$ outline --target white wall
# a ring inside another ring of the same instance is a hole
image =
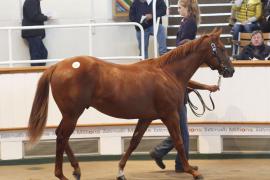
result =
[[[252,136],[269,137],[270,133],[269,127],[264,124],[243,124],[247,122],[270,122],[270,113],[269,109],[270,105],[270,85],[267,80],[270,78],[270,67],[237,67],[233,78],[226,79],[222,79],[220,91],[212,95],[216,105],[216,109],[212,112],[208,112],[203,116],[199,118],[194,116],[189,110],[188,115],[189,122],[245,122],[241,124],[190,124],[189,129],[190,135],[194,136],[198,136],[198,143],[199,153],[222,153],[222,137],[227,136]],[[0,74],[0,84],[2,84],[0,91],[0,128],[6,128],[27,127],[31,107],[36,88],[36,85],[41,73],[18,73],[14,74]],[[114,126],[99,126],[77,127],[71,138],[100,138],[100,155],[122,154],[122,138],[131,136],[135,126],[134,125],[126,126],[116,126],[120,123],[135,123],[135,120],[128,120],[113,118],[98,112],[94,108],[90,108],[83,113],[78,122],[78,125],[115,124]],[[23,146],[22,141],[27,139],[26,131],[22,130],[15,130],[11,131],[0,131],[0,159],[19,159],[23,158]],[[195,80],[206,83],[213,84],[217,83],[217,72],[212,71],[208,68],[200,68],[193,78]],[[55,102],[52,98],[50,92],[49,113],[47,126],[57,126],[61,120],[61,116]],[[145,136],[155,137],[159,136],[169,136],[165,126],[161,125],[150,126]],[[46,129],[41,139],[55,139],[54,128],[52,129]],[[206,100],[208,93],[200,91]],[[114,147],[110,151],[106,151],[110,146]],[[193,102],[197,105],[199,103]]]
[[[41,3],[42,10],[44,14],[49,13],[53,15],[53,19],[49,21],[45,24],[52,25],[77,24],[95,22],[113,22],[112,17],[112,0],[42,0]],[[131,55],[131,56],[138,55],[137,43],[135,35],[135,30],[133,26],[131,27],[93,28],[93,56],[108,56]],[[89,51],[89,31],[87,28],[65,29],[46,29],[47,35],[44,41],[49,53],[49,59],[70,57],[80,55],[88,55]],[[20,26],[21,24],[23,0],[10,0],[8,1],[0,1],[0,27],[13,26]],[[12,41],[13,59],[18,60],[25,59],[29,59],[29,54],[27,44],[20,36],[21,32],[19,31],[12,31]],[[0,61],[8,60],[8,46],[7,31],[0,30]]]
[[[233,78],[226,79],[222,79],[221,90],[212,95],[216,105],[216,109],[212,112],[207,111],[205,115],[199,118],[193,115],[190,111],[188,112],[189,122],[211,121],[214,122],[231,122],[270,122],[270,113],[269,109],[270,105],[270,84],[263,79],[270,79],[270,67],[237,67]],[[2,84],[0,91],[0,128],[7,128],[26,127],[27,125],[30,112],[38,78],[39,78],[40,73],[18,73],[16,74],[0,74],[0,84]],[[134,122],[110,117],[98,112],[94,108],[90,108],[83,113],[77,124],[89,124],[112,123],[127,123]],[[217,72],[212,71],[208,68],[200,68],[193,78],[195,80],[206,83],[213,84],[217,83]],[[47,125],[58,125],[61,119],[61,116],[57,107],[53,99],[51,97],[49,105],[49,115]],[[203,97],[209,104],[207,92],[200,91]],[[200,105],[199,104],[194,101],[195,105]]]
[[[237,67],[233,77],[234,78],[222,79],[221,84],[221,89],[218,93],[213,93],[213,98],[216,104],[216,109],[212,112],[208,112],[201,118],[210,121],[226,121],[228,122],[233,121],[233,122],[237,121],[244,122],[252,121],[259,122],[270,122],[270,85],[269,81],[270,75],[270,67]],[[197,71],[192,79],[197,80],[204,82],[217,83],[218,77],[217,72],[211,71],[207,68],[200,68],[198,72]],[[208,92],[202,92],[204,99],[208,100]],[[189,116],[190,119],[197,119],[190,111]],[[210,104],[209,100],[208,102],[209,106]]]

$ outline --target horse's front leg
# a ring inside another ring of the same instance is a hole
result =
[[[203,177],[199,172],[195,170],[189,165],[185,152],[185,150],[181,133],[179,121],[179,117],[177,113],[177,112],[172,114],[175,114],[163,119],[162,120],[162,121],[166,126],[169,132],[175,147],[180,157],[180,159],[182,163],[184,171],[190,174],[192,174],[194,179],[203,179]]]
[[[124,175],[124,168],[128,159],[133,151],[134,151],[140,142],[145,132],[151,123],[153,121],[147,120],[139,119],[134,132],[128,148],[126,152],[123,155],[119,163],[119,171],[117,176],[117,180],[126,180],[125,176]]]

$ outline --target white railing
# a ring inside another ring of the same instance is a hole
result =
[[[232,3],[210,3],[208,4],[199,4],[199,7],[221,7],[228,6],[232,6]],[[177,5],[170,5],[170,7],[178,8],[177,7],[179,6]]]
[[[157,57],[158,56],[157,47],[157,36],[158,28],[157,23],[159,23],[159,18],[157,21],[156,18],[156,1],[158,0],[153,0],[152,3],[153,20],[153,28],[154,44],[154,57]]]
[[[92,27],[117,26],[136,26],[140,28],[141,34],[141,55],[139,56],[124,56],[104,57],[99,57],[97,58],[106,59],[111,59],[109,60],[118,59],[145,59],[144,44],[144,30],[142,26],[138,23],[134,22],[124,22],[122,23],[101,23],[81,24],[60,25],[54,25],[34,26],[29,26],[9,27],[0,27],[0,30],[7,30],[8,32],[8,61],[0,61],[0,65],[7,64],[11,67],[15,64],[31,63],[50,62],[55,62],[63,60],[61,59],[56,59],[36,60],[14,60],[13,58],[12,43],[12,33],[10,33],[14,30],[19,30],[36,29],[45,28],[43,29],[62,28],[69,28],[88,27],[89,29],[90,34],[89,41],[89,55],[92,55],[92,31],[91,33]]]

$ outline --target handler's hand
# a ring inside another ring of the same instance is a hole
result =
[[[217,85],[210,85],[207,87],[207,91],[208,90],[211,92],[215,92],[220,89],[219,88]]]
[[[146,14],[146,16],[145,14],[146,18],[148,21],[152,19],[153,18],[152,14]]]

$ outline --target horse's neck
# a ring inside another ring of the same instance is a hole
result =
[[[189,55],[188,56],[178,60],[176,60],[170,64],[166,65],[165,70],[171,74],[179,81],[186,84],[190,79],[192,76],[203,62],[203,57],[199,54],[201,53],[193,53]]]

